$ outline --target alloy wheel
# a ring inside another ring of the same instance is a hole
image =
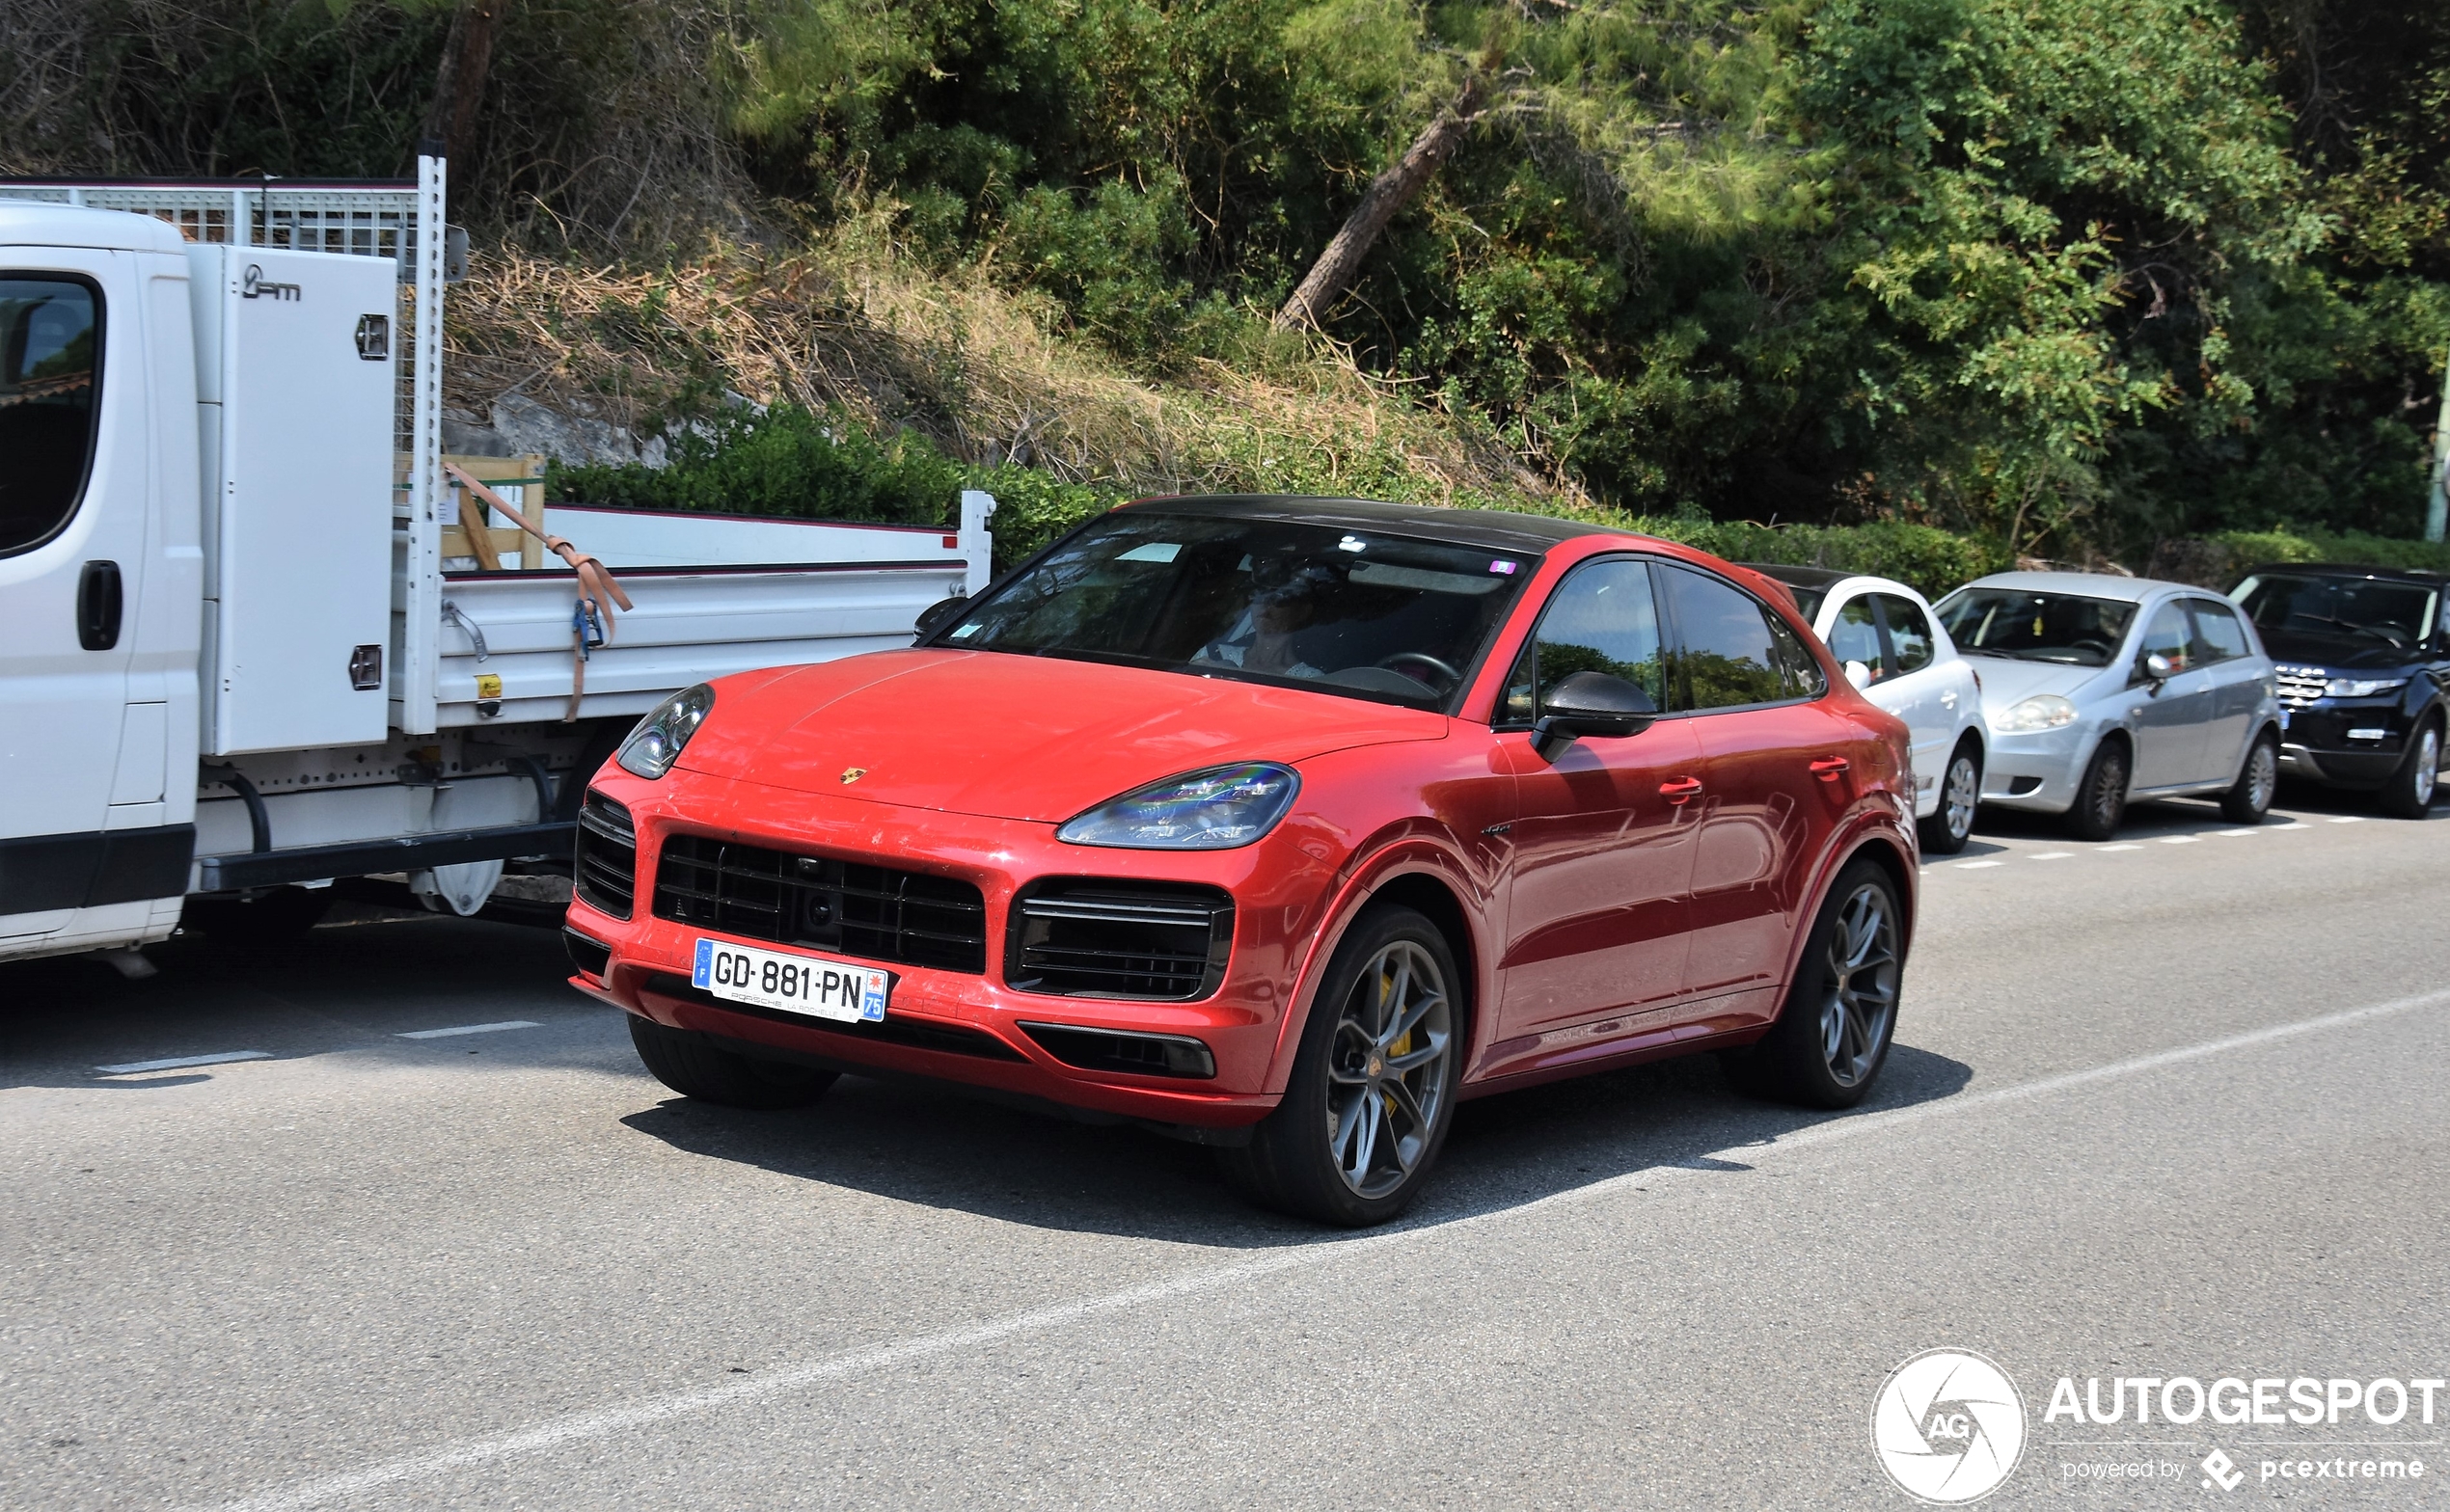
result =
[[[1830,935],[1820,1020],[1822,1049],[1833,1077],[1841,1087],[1853,1088],[1872,1073],[1878,1065],[1893,1018],[1898,993],[1897,930],[1889,898],[1881,888],[1868,882],[1859,886],[1840,908]]]
[[[1436,960],[1417,943],[1398,939],[1381,948],[1360,974],[1342,1008],[1328,1054],[1326,1115],[1330,1156],[1347,1187],[1364,1199],[1377,1199],[1402,1186],[1427,1154],[1448,1092],[1447,1061],[1452,1052],[1453,1010],[1448,986]]]
[[[2429,806],[2433,799],[2438,777],[2442,746],[2441,731],[2429,723],[2422,732],[2418,748],[2413,780],[2416,805],[2419,809]]]
[[[1970,835],[1979,802],[1979,770],[1971,754],[1961,752],[1952,759],[1946,772],[1943,804],[1946,830],[1951,839],[1960,841]]]
[[[2250,754],[2247,780],[2248,806],[2258,814],[2267,811],[2277,790],[2277,755],[2269,741],[2259,741]]]

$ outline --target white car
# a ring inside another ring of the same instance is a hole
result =
[[[1967,844],[1979,803],[1985,750],[1979,677],[1941,626],[1928,601],[1911,587],[1892,580],[1802,565],[1744,564],[1789,588],[1800,611],[1843,665],[1850,680],[1880,707],[1908,724],[1916,787],[1916,812],[1925,851],[1953,854]]]

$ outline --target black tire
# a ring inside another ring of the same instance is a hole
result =
[[[1256,1204],[1324,1224],[1358,1228],[1387,1222],[1411,1204],[1439,1154],[1451,1122],[1467,1036],[1468,1013],[1450,944],[1430,920],[1409,908],[1382,904],[1356,919],[1330,960],[1303,1031],[1284,1099],[1254,1130],[1249,1147],[1216,1151],[1227,1180]]]
[[[1969,843],[1978,807],[1981,776],[1981,752],[1978,743],[1970,738],[1960,742],[1942,776],[1940,804],[1932,815],[1918,824],[1922,850],[1932,854],[1956,854]]]
[[[1817,1109],[1844,1109],[1861,1102],[1876,1081],[1892,1044],[1904,962],[1904,915],[1894,882],[1877,862],[1861,858],[1842,871],[1818,912],[1780,1016],[1766,1036],[1750,1047],[1721,1056],[1731,1082],[1750,1094]]]
[[[2382,809],[2396,818],[2422,819],[2428,816],[2438,785],[2437,780],[2443,742],[2441,721],[2430,716],[2411,738],[2406,757],[2379,795]]]
[[[694,1099],[744,1109],[772,1110],[803,1107],[820,1098],[838,1078],[835,1072],[731,1052],[709,1042],[700,1035],[671,1028],[630,1014],[629,1026],[634,1044],[646,1068],[669,1090]]]
[[[2125,741],[2109,737],[2102,742],[2087,766],[2078,787],[2075,802],[2067,812],[2066,824],[2071,834],[2078,839],[2096,842],[2111,840],[2115,836],[2125,810],[2132,770],[2132,758]]]
[[[181,910],[181,932],[195,932],[219,948],[252,952],[274,949],[296,943],[323,918],[333,900],[333,889],[277,886],[252,898],[207,898],[188,902]]]
[[[2224,819],[2237,825],[2259,825],[2267,815],[2276,791],[2278,778],[2278,742],[2275,736],[2268,732],[2258,736],[2234,785],[2220,798],[2220,810]]]

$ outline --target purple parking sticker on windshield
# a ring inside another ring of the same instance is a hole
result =
[[[1494,574],[1510,575],[1515,572],[1518,565],[1516,562],[1506,560],[1496,560],[1491,562],[1489,571]]]

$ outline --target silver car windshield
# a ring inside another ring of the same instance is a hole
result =
[[[937,646],[1111,662],[1208,677],[1302,687],[1350,697],[1433,709],[1455,694],[1538,562],[1535,557],[1446,543],[1280,520],[1174,515],[1131,508],[1095,520],[998,589],[930,641]]]
[[[1973,654],[2098,667],[2110,665],[2137,611],[2135,603],[2067,594],[2001,588],[1967,587],[1946,598],[1935,609],[1959,650]]]

